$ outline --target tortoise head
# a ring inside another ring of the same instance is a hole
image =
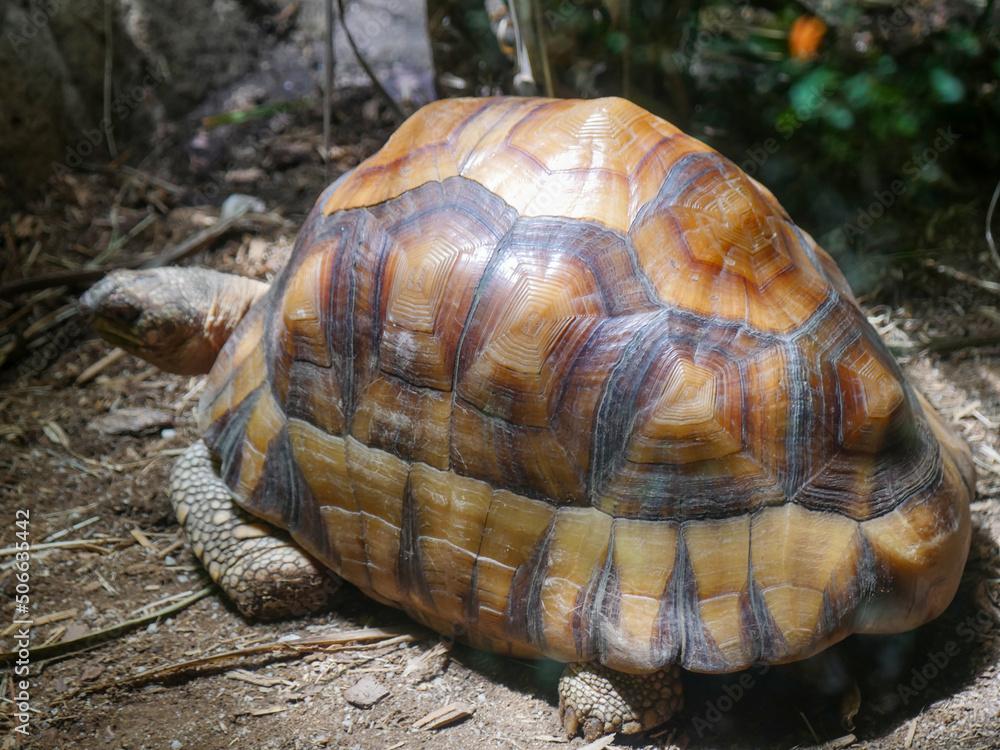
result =
[[[95,331],[106,340],[166,371],[181,374],[201,374],[209,371],[223,345],[244,315],[268,288],[266,284],[241,277],[198,268],[157,268],[137,271],[115,270],[92,287],[80,300],[80,305]]]

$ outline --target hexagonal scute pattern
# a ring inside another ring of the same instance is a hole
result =
[[[952,597],[967,549],[974,476],[968,449],[908,384],[858,307],[834,262],[789,219],[770,193],[712,150],[624,100],[467,99],[436,103],[415,115],[374,155],[323,193],[303,229],[289,265],[223,350],[202,401],[202,424],[225,479],[247,508],[289,530],[302,545],[364,591],[474,645],[506,653],[601,663],[633,673],[673,664],[716,672],[802,658],[850,634],[904,630],[938,614]]]

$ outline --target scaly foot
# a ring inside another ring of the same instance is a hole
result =
[[[613,732],[636,733],[650,729],[666,721],[682,709],[683,703],[679,666],[672,665],[656,672],[645,674],[630,674],[617,672],[597,664],[587,663],[574,663],[567,665],[559,681],[560,717],[567,735],[571,737],[581,730],[588,742]]]

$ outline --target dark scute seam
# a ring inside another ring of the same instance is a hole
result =
[[[755,663],[774,663],[784,657],[788,650],[787,642],[764,599],[763,593],[753,574],[753,570],[751,565],[748,580],[748,590],[746,595],[741,597],[741,613],[743,620],[750,659]]]
[[[588,643],[578,642],[578,650],[583,653],[583,646],[587,647],[587,654],[597,651],[601,663],[606,663],[609,654],[608,633],[619,631],[621,595],[620,575],[614,563],[615,535],[615,528],[612,522],[605,562],[603,568],[595,571],[591,584],[588,588],[593,591],[592,596],[588,596],[585,601],[587,618],[590,625]]]
[[[542,588],[548,573],[549,553],[556,516],[555,513],[544,535],[528,560],[517,568],[512,578],[507,604],[504,613],[505,634],[510,640],[528,643],[542,651],[546,650],[542,614]]]
[[[262,389],[267,386],[262,384],[244,398],[236,408],[212,424],[203,437],[212,452],[220,461],[220,476],[230,489],[234,489],[239,479],[241,468],[243,447],[247,423],[252,415]]]
[[[679,654],[679,663],[685,668],[709,672],[725,671],[728,665],[704,624],[700,612],[697,580],[694,574],[684,539],[682,527],[678,536],[678,554],[672,582],[672,593],[675,604],[673,615],[673,621],[680,635]]]
[[[283,426],[281,430],[270,443],[264,467],[265,482],[259,483],[255,496],[260,493],[259,507],[269,516],[283,519],[284,525],[294,537],[314,555],[340,569],[340,551],[333,548],[316,499],[304,478],[294,453],[287,430],[287,426]]]
[[[404,492],[401,523],[400,544],[398,556],[398,573],[401,592],[415,610],[437,611],[424,574],[420,542],[420,527],[419,508],[413,495],[410,476],[408,475]]]
[[[457,464],[453,454],[453,441],[455,404],[458,397],[458,384],[462,374],[464,374],[463,360],[466,338],[469,331],[470,324],[481,301],[484,290],[493,274],[495,266],[501,253],[501,248],[510,242],[511,235],[518,220],[515,215],[507,229],[494,246],[490,257],[484,265],[482,274],[477,283],[468,312],[462,326],[461,333],[456,349],[452,372],[451,399],[448,446],[449,452],[449,464],[453,466]],[[515,213],[514,209],[498,198],[510,213]]]

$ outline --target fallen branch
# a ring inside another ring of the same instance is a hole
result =
[[[119,544],[128,540],[120,538],[99,538],[87,540],[77,540],[32,544],[30,546],[31,553],[48,549],[81,549],[102,554],[107,554],[114,550],[107,550],[104,545],[113,544]],[[22,551],[17,547],[0,548],[0,557],[10,556]]]
[[[244,205],[234,213],[217,221],[212,225],[191,236],[180,243],[165,249],[155,257],[138,266],[145,269],[169,265],[195,252],[202,247],[230,230],[248,211],[248,206]]]
[[[405,120],[406,116],[401,107],[387,91],[361,53],[347,25],[343,0],[337,0],[341,24],[348,42],[359,63],[372,82],[373,86],[390,108],[400,123]]]
[[[50,273],[15,281],[0,285],[0,298],[6,298],[24,292],[64,285],[90,284],[99,280],[112,270],[132,268],[152,268],[171,264],[195,252],[227,232],[234,229],[239,230],[244,229],[255,223],[284,223],[272,215],[248,213],[244,211],[219,220],[211,226],[198,232],[179,244],[171,246],[154,256],[147,255],[135,258],[113,265],[95,269],[77,269]]]
[[[327,635],[320,635],[293,641],[275,641],[241,648],[166,665],[140,673],[79,689],[78,693],[93,692],[160,677],[186,670],[233,659],[270,653],[285,653],[290,655],[321,650],[325,653],[365,650],[403,643],[415,642],[426,638],[427,634],[414,627],[403,626],[398,628],[370,628]]]
[[[27,650],[31,663],[41,660],[89,649],[128,631],[184,609],[215,590],[213,585],[202,589],[188,597],[169,606],[138,618],[131,619],[75,639],[60,642]],[[0,657],[0,664],[9,664],[16,660],[22,652],[1,652]]]

